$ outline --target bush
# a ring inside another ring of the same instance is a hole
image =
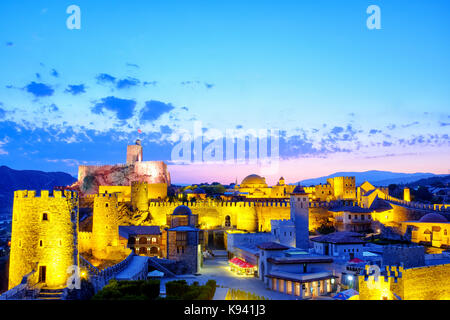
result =
[[[188,285],[185,280],[177,280],[175,281],[171,281],[166,283],[166,290],[167,300],[211,300],[214,296],[216,288],[216,281],[210,279],[204,286],[200,286],[198,282],[194,282],[192,285]]]
[[[151,280],[143,281],[145,280],[135,281],[121,281],[111,280],[109,284],[103,287],[103,289],[96,294],[93,298],[95,300],[154,300],[159,297],[160,289],[160,280]]]

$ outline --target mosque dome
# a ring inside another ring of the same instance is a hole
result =
[[[246,177],[242,180],[241,185],[259,185],[261,184],[266,185],[265,178],[255,174],[253,174]]]
[[[425,215],[419,220],[419,222],[432,223],[445,223],[449,221],[445,218],[445,217],[440,214],[436,213],[429,213]]]
[[[192,214],[191,209],[187,206],[183,205],[179,205],[181,206],[176,207],[173,212],[173,215],[190,215]]]

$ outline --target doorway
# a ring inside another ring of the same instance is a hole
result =
[[[41,283],[45,283],[46,281],[46,266],[39,266],[39,282]]]

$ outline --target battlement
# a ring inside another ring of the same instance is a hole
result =
[[[118,194],[116,193],[109,193],[105,192],[105,193],[96,194],[94,197],[95,200],[104,199],[110,199],[117,200],[118,198]]]
[[[44,199],[49,198],[59,198],[74,199],[78,199],[78,193],[75,191],[63,190],[65,191],[58,190],[54,190],[53,192],[53,196],[50,196],[50,194],[49,190],[41,190],[40,192],[40,196],[37,196],[35,190],[16,190],[18,191],[14,191],[14,198],[20,199],[21,198],[40,198]]]

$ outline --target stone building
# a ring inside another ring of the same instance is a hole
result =
[[[197,228],[198,222],[198,216],[193,214],[188,206],[178,206],[168,218],[169,219],[168,224],[170,226],[167,230],[167,258],[172,260],[183,261],[187,267],[187,273],[195,273],[199,272],[202,262],[202,254],[203,232]]]
[[[35,283],[39,282],[44,286],[51,288],[65,288],[69,275],[67,271],[70,266],[79,266],[77,235],[78,231],[78,196],[76,192],[64,191],[54,191],[52,196],[47,190],[42,190],[39,197],[35,191],[20,190],[14,192],[13,214],[11,244],[9,274],[9,290],[21,283],[23,277],[33,271],[30,282]]]
[[[401,232],[409,241],[416,243],[421,243],[435,247],[443,247],[447,248],[450,247],[450,222],[443,216],[437,213],[428,213],[417,221],[409,221],[401,222]]]
[[[135,253],[139,255],[149,256],[164,257],[166,256],[166,240],[161,231],[159,226],[119,226],[119,234],[124,243],[126,247],[131,249]]]

